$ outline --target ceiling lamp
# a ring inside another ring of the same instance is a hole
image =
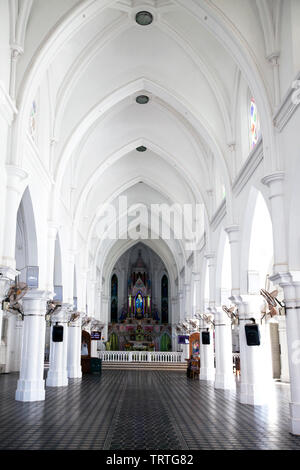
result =
[[[146,26],[150,25],[153,21],[153,16],[150,12],[146,11],[141,11],[137,13],[135,18],[137,23],[142,26]]]
[[[139,104],[147,104],[149,101],[149,97],[145,95],[140,95],[136,97],[136,102]]]
[[[135,149],[139,152],[144,152],[148,149],[144,146],[140,146]]]

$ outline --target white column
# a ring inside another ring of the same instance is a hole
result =
[[[231,225],[225,229],[228,235],[230,247],[231,259],[231,275],[232,287],[231,292],[233,296],[239,295],[240,291],[240,263],[239,240],[239,226],[235,225]]]
[[[184,359],[189,359],[190,357],[189,348],[189,344],[182,344],[183,358],[184,362],[186,360]]]
[[[235,388],[235,382],[233,372],[232,345],[232,339],[231,320],[225,312],[220,309],[215,309],[214,313],[215,323],[215,345],[216,365],[215,388],[220,389],[229,390]]]
[[[53,290],[54,279],[53,278],[54,269],[55,247],[55,243],[59,226],[56,224],[52,222],[48,222],[48,229],[47,252],[47,273],[46,285],[49,290]]]
[[[1,154],[0,163],[0,226],[6,228],[6,230],[0,230],[0,253],[3,254],[2,245],[3,247],[3,238],[8,235],[4,233],[7,230],[5,222],[5,209],[7,189],[6,188],[6,177],[5,162],[9,160],[9,152],[11,136],[11,128],[15,116],[18,112],[4,82],[0,79],[0,156]],[[3,58],[2,57],[1,62],[1,75],[5,68]],[[10,65],[8,60],[6,66]],[[6,262],[3,264],[11,264]]]
[[[300,308],[300,272],[293,272],[289,273],[282,273],[274,275],[269,279],[275,284],[280,285],[283,289],[286,308],[286,326],[288,349],[290,384],[291,399],[290,406],[290,426],[292,434],[300,435],[300,318],[299,314]]]
[[[261,315],[261,308],[263,304],[262,296],[257,295],[244,295],[237,297],[231,297],[232,302],[238,306],[240,327],[239,325],[240,351],[241,379],[241,385],[240,402],[245,404],[260,405],[267,403],[272,382],[270,367],[266,367],[267,357],[268,357],[266,339],[265,325],[260,325]],[[259,329],[260,337],[260,345],[254,346],[248,346],[246,340],[245,325],[252,323],[251,318],[255,319]]]
[[[27,292],[22,301],[24,312],[24,320],[22,346],[20,374],[15,397],[17,401],[40,401],[45,399],[45,387],[43,378],[44,372],[45,326],[46,303],[50,296],[50,292],[33,289]]]
[[[286,316],[282,315],[280,315],[276,317],[278,321],[279,325],[279,333],[280,353],[280,357],[281,373],[280,380],[283,382],[289,382],[290,380],[289,373],[288,350],[287,338],[286,325]]]
[[[179,291],[178,294],[179,313],[180,322],[185,320],[184,315],[185,306],[184,303],[184,295],[182,291]]]
[[[46,382],[46,385],[51,387],[68,386],[67,356],[68,352],[68,317],[70,313],[71,308],[70,304],[62,304],[62,307],[58,314],[52,317],[51,321],[52,325],[51,329],[50,348],[49,369]],[[63,326],[63,342],[53,342],[52,337],[53,327],[56,323]]]
[[[283,188],[284,174],[283,172],[276,172],[263,178],[262,183],[268,186],[270,190],[270,195],[269,197],[271,208],[273,236],[274,250],[274,273],[288,272],[287,250],[286,237],[286,224],[284,223],[285,215]]]
[[[214,353],[213,336],[213,332],[204,321],[200,321],[200,373],[199,378],[200,380],[213,381],[215,378]],[[210,331],[210,345],[203,344],[202,339],[202,331]]]
[[[192,313],[191,308],[192,307],[191,302],[191,288],[190,284],[186,283],[184,285],[184,318],[190,318],[192,317]]]
[[[68,378],[82,378],[81,359],[81,338],[82,334],[81,327],[82,320],[80,316],[76,321],[69,324],[68,331],[68,347],[67,362]]]

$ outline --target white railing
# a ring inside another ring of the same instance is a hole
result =
[[[183,352],[160,352],[126,351],[100,351],[97,356],[104,361],[102,362],[145,362],[168,363],[184,363]]]

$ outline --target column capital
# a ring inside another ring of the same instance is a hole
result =
[[[72,312],[72,305],[68,303],[63,303],[60,310],[57,313],[53,315],[51,319],[51,323],[60,322],[58,323],[67,322],[69,319],[70,315]]]
[[[237,305],[239,318],[241,320],[249,320],[249,318],[253,318],[257,320],[261,318],[261,311],[265,304],[264,298],[260,295],[242,294],[238,296],[232,296],[228,299],[234,304]]]
[[[239,232],[240,230],[240,226],[235,224],[234,224],[232,225],[231,225],[225,228],[225,232],[229,235],[231,235],[233,233]]]
[[[21,273],[18,271],[8,266],[0,266],[0,281],[1,279],[6,280],[14,280],[16,276],[17,276]]]
[[[293,281],[293,277],[291,273],[292,272],[278,272],[268,277],[273,284],[283,286],[281,287],[285,286],[292,285]],[[296,278],[296,280],[298,276],[298,280],[300,280],[300,271],[299,274]]]
[[[23,191],[23,187],[21,186],[25,186],[27,182],[29,174],[22,168],[14,165],[6,165],[7,185],[7,187],[13,189],[18,192],[18,193]]]
[[[81,322],[84,315],[84,313],[82,312],[76,312],[72,311],[70,317],[69,322],[69,326],[76,327],[80,327],[81,329]],[[76,318],[71,319],[73,315],[76,315]]]
[[[216,325],[217,326],[227,326],[231,325],[231,319],[223,310],[221,306],[214,308],[214,314]]]
[[[283,181],[285,178],[285,173],[282,171],[277,171],[275,172],[265,176],[261,179],[261,182],[265,185],[269,186],[274,182]]]
[[[9,287],[12,281],[19,273],[19,271],[17,271],[9,267],[1,266],[0,267],[0,300],[1,302],[6,295],[9,289]]]
[[[46,303],[48,300],[53,298],[54,293],[50,291],[35,289],[30,289],[24,296],[22,299],[22,303],[24,311],[24,317],[29,316],[41,316],[46,317]]]
[[[55,239],[56,239],[57,234],[60,227],[60,225],[52,221],[48,221],[48,238]]]
[[[225,228],[225,231],[228,235],[229,243],[231,244],[235,243],[239,241],[239,237],[240,229],[239,225],[232,225]]]
[[[269,65],[275,66],[273,67],[279,66],[279,62],[280,52],[278,51],[273,51],[266,57],[267,61],[271,64]]]
[[[22,299],[22,302],[24,302],[24,300],[36,300],[47,301],[54,298],[54,294],[55,293],[47,290],[33,289],[29,289]]]

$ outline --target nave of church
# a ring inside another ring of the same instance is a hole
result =
[[[0,449],[194,449],[300,449],[300,217],[299,194],[300,160],[299,132],[300,124],[300,0],[0,0],[0,432]]]

